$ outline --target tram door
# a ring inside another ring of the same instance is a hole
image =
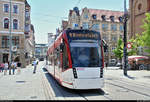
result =
[[[3,54],[3,63],[6,62],[8,62],[8,56],[10,55],[6,54]]]

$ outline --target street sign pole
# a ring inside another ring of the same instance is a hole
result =
[[[9,4],[10,2],[9,9],[10,7],[9,12],[10,16],[9,14],[10,17],[8,18],[10,19],[9,22],[10,22],[9,25],[9,75],[11,75],[11,70],[10,66],[11,68],[12,58],[12,40],[11,27],[12,29],[11,22],[12,24],[11,19],[11,0],[10,0]]]
[[[128,15],[126,7],[126,0],[124,0],[124,64],[123,62],[124,75],[127,76],[127,17]]]

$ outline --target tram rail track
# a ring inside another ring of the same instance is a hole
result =
[[[149,97],[150,97],[150,93],[149,95],[150,91],[150,87],[145,87],[145,85],[138,83],[139,84],[135,83],[129,81],[121,80],[114,79],[112,80],[108,80],[110,81],[106,80],[105,83],[107,84],[115,86],[120,88],[125,89],[129,91],[135,92],[135,93]]]

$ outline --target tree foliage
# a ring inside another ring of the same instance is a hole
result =
[[[144,46],[143,45],[143,36],[142,36],[138,34],[136,34],[136,37],[129,40],[129,43],[130,41],[132,45],[131,52],[130,50],[129,55],[138,55],[139,53],[138,47]]]
[[[148,49],[144,50],[150,54],[150,13],[146,13],[146,17],[143,21],[144,23],[142,27],[144,30],[143,34],[142,32],[143,36],[143,46],[148,47],[146,48]]]
[[[120,38],[117,43],[117,48],[113,50],[114,53],[117,58],[122,59],[123,55],[123,40]]]

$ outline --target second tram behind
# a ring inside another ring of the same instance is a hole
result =
[[[61,33],[57,38],[52,45],[49,46],[47,53],[47,66],[46,68],[51,75],[63,86],[72,89],[99,89],[103,88],[104,84],[104,69],[103,71],[104,66],[104,62],[103,49],[101,37],[99,32],[94,31],[90,30],[82,30],[84,29],[76,30],[68,29]]]

